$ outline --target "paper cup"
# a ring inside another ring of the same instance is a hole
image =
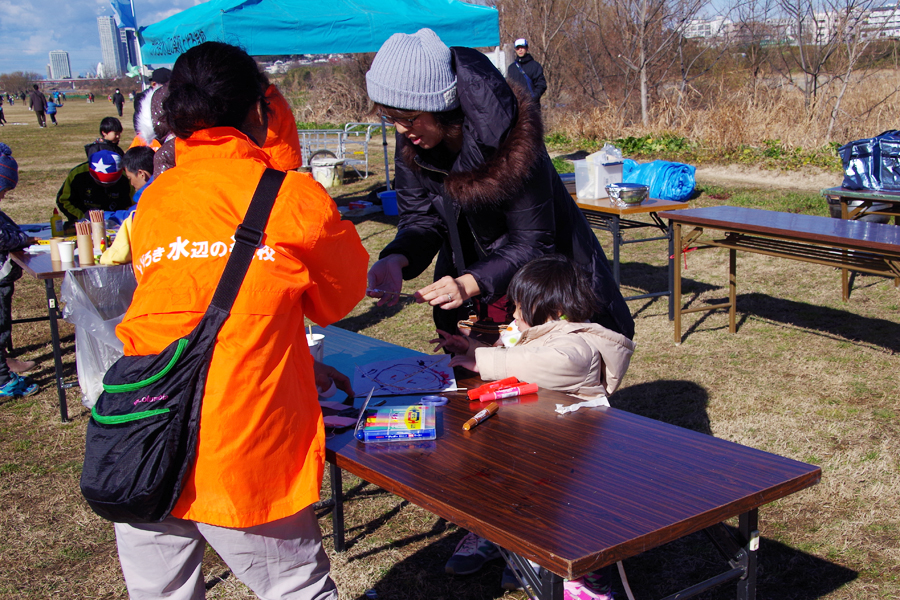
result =
[[[75,242],[69,241],[62,241],[57,243],[60,262],[67,263],[74,263]]]
[[[58,237],[54,237],[49,239],[50,246],[50,250],[51,260],[57,262],[61,261],[59,250],[59,243],[65,241],[64,238]]]
[[[306,334],[307,341],[309,346],[310,352],[315,360],[319,362],[323,362],[324,356],[324,334]]]

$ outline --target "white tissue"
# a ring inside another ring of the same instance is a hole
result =
[[[329,398],[333,396],[337,393],[337,389],[333,380],[330,387],[326,390],[321,390],[317,388],[319,398]]]
[[[564,414],[576,411],[583,407],[592,408],[590,407],[610,406],[606,396],[601,396],[596,398],[578,403],[570,405],[557,404],[555,409],[558,414]]]

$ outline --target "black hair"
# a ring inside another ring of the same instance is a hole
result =
[[[155,153],[153,149],[147,146],[136,146],[126,151],[123,158],[123,168],[127,171],[136,174],[139,170],[143,170],[152,176],[154,169],[154,159]]]
[[[100,124],[100,131],[101,135],[106,134],[112,132],[123,133],[123,127],[119,119],[114,117],[105,117]]]
[[[35,90],[39,90],[39,88],[38,84],[33,84],[33,89]]]
[[[531,326],[540,325],[563,316],[571,322],[587,322],[598,310],[598,301],[586,273],[568,258],[562,255],[555,254],[542,256],[527,263],[513,276],[507,291],[508,298],[516,304],[524,321]]]
[[[465,117],[461,107],[458,107],[449,111],[431,112],[437,122],[439,129],[445,137],[458,138],[462,136],[463,125]],[[423,111],[400,109],[381,104],[376,102],[373,105],[372,113],[379,116],[382,114],[389,117],[407,119],[411,118],[428,111]]]
[[[205,42],[186,51],[176,60],[168,86],[169,93],[163,104],[165,117],[170,129],[180,138],[186,138],[198,130],[221,126],[240,127],[252,107],[258,102],[264,98],[269,82],[265,74],[261,72],[253,58],[239,47],[219,42]]]

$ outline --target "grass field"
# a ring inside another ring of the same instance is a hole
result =
[[[675,347],[665,298],[632,302],[638,348],[623,386],[610,400],[615,407],[821,466],[824,475],[820,485],[761,508],[760,599],[874,600],[900,597],[900,291],[886,278],[857,275],[850,301],[842,303],[838,270],[754,255],[738,254],[738,333],[730,336],[725,312],[685,315],[685,343]],[[92,514],[77,490],[88,411],[81,406],[77,387],[68,391],[70,423],[59,423],[48,324],[34,323],[14,327],[15,355],[40,362],[32,376],[43,388],[36,397],[0,401],[0,598],[126,598],[111,525]],[[493,563],[476,576],[445,576],[442,566],[463,533],[456,527],[376,487],[345,476],[348,551],[337,554],[326,536],[334,576],[343,598],[360,598],[373,587],[382,599],[472,600],[525,597],[520,593],[504,593],[499,586],[501,564]],[[84,160],[82,146],[95,138],[100,119],[116,113],[110,103],[69,102],[58,113],[59,126],[39,130],[33,114],[19,104],[4,107],[9,125],[0,129],[0,140],[10,145],[20,165],[20,183],[0,207],[20,223],[49,220],[56,193],[70,167]],[[699,534],[625,561],[632,587],[639,600],[660,598],[723,569],[716,553]],[[430,313],[414,303],[383,310],[364,299],[338,326],[428,352]],[[714,186],[701,182],[694,206],[729,204],[823,215],[828,214],[819,194]],[[727,297],[727,258],[723,250],[688,253],[684,284],[686,304]],[[628,295],[665,288],[665,244],[654,242],[622,248],[623,291]],[[209,598],[254,598],[210,549],[204,566]],[[398,219],[377,214],[353,220],[373,259],[394,234]],[[17,285],[14,318],[45,314],[44,286],[26,276]],[[333,193],[340,206],[383,183],[383,171],[349,183]],[[66,376],[75,377],[73,328],[63,322],[62,333]],[[733,585],[700,596],[708,600],[734,597]],[[130,107],[126,105],[124,146],[131,141]],[[331,532],[330,513],[323,509],[320,521],[325,536]],[[598,234],[608,255],[612,251],[608,234]],[[423,278],[405,285],[408,292],[428,282]],[[377,153],[369,165],[380,165]]]

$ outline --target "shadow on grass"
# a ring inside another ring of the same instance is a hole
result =
[[[810,334],[878,346],[895,353],[900,352],[900,323],[884,319],[867,317],[854,313],[848,304],[848,310],[840,310],[823,306],[779,298],[757,293],[737,295],[737,320],[736,327],[739,331],[750,315],[787,326],[805,329]],[[698,330],[711,313],[704,313],[702,317],[693,323],[684,331],[682,339],[686,340],[691,333]],[[709,299],[710,303],[725,302],[727,298]],[[725,330],[728,326],[724,326],[719,328]]]
[[[618,390],[609,398],[611,406],[642,416],[702,433],[712,434],[707,408],[709,397],[705,388],[689,380],[661,380],[624,387]]]
[[[636,598],[660,598],[728,570],[728,565],[702,531],[624,561],[627,577]],[[858,572],[765,537],[761,537],[758,555],[757,597],[769,600],[812,600],[824,597],[857,578]],[[715,600],[734,597],[736,583],[729,583],[697,596],[701,600]],[[614,577],[614,591],[619,591],[618,597],[625,597],[618,577]],[[765,507],[760,509],[760,526],[765,530]]]
[[[475,574],[460,576],[447,575],[443,567],[466,532],[461,529],[450,535],[439,538],[394,565],[374,586],[378,598],[413,600],[487,600],[504,596],[505,592],[500,586],[500,582],[504,563],[500,560],[491,561]],[[377,550],[383,550],[442,535],[449,525],[441,519],[425,533],[400,540]],[[366,595],[360,595],[356,600],[366,600]]]

